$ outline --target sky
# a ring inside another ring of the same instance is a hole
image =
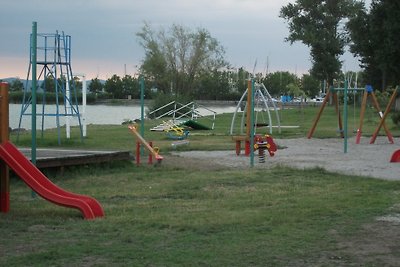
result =
[[[227,61],[235,68],[244,67],[249,71],[262,72],[288,71],[300,75],[308,72],[311,66],[309,50],[306,46],[299,42],[292,45],[284,40],[288,35],[287,23],[279,15],[280,8],[295,0],[140,0],[28,0],[7,0],[2,2],[0,10],[0,78],[18,77],[25,80],[29,65],[29,39],[33,22],[37,22],[37,32],[53,34],[57,32],[71,36],[71,66],[74,73],[84,73],[88,79],[96,78],[107,79],[116,74],[121,77],[125,75],[135,75],[145,55],[144,50],[139,44],[136,33],[140,31],[146,21],[156,30],[162,28],[167,30],[174,24],[181,25],[193,30],[203,28],[209,31],[212,37],[216,38],[224,48]],[[342,58],[345,71],[359,71],[358,60],[347,52]]]

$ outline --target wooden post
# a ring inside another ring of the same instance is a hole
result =
[[[2,144],[9,140],[9,114],[8,91],[9,87],[8,83],[2,82],[0,84],[0,143]],[[4,161],[0,161],[0,211],[5,213],[9,211],[10,203],[10,194],[9,173],[9,169],[7,165],[6,165]]]
[[[307,138],[310,139],[312,137],[317,125],[325,107],[331,94],[331,91],[329,90],[324,99],[322,103],[318,113],[316,117],[312,126],[307,135]]]
[[[136,161],[137,165],[140,165],[140,158],[141,154],[140,156],[141,145],[139,141],[137,141],[136,144]]]
[[[148,158],[148,164],[152,164],[153,162],[153,157],[152,153],[149,153]],[[152,141],[150,141],[148,142],[150,147],[153,147]]]
[[[375,141],[380,130],[385,124],[385,120],[389,113],[392,105],[395,101],[397,95],[400,90],[399,86],[398,88],[397,86],[391,97],[383,115],[378,126],[371,137],[370,144],[373,144]],[[393,138],[389,131],[388,133],[387,131],[388,138],[390,142],[390,143],[394,143],[393,140]],[[385,130],[387,129],[384,126]]]
[[[359,144],[362,135],[362,131],[363,123],[366,107],[368,95],[368,90],[371,90],[367,88],[366,87],[365,93],[364,91],[361,107],[360,114],[360,118],[359,127],[357,131],[356,140],[356,144]]]

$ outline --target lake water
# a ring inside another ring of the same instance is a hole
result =
[[[113,125],[119,125],[127,120],[131,120],[140,119],[140,114],[141,110],[140,105],[126,106],[93,105],[87,105],[85,110],[86,124],[97,124],[102,125],[106,124]],[[21,104],[9,104],[9,124],[12,129],[18,128],[21,111]],[[217,114],[235,112],[235,106],[208,106],[206,107],[216,112]],[[57,127],[55,116],[45,116],[44,129],[54,128]],[[31,129],[31,117],[28,115],[23,115],[20,128]],[[45,113],[55,113],[56,107],[55,105],[46,105]],[[37,128],[41,130],[42,124],[41,116],[37,116]],[[204,109],[199,109],[200,114],[205,115],[211,115],[212,113]],[[78,118],[70,118],[71,125],[78,125]],[[60,117],[60,124],[61,126],[65,125],[65,117]],[[42,109],[42,105],[37,105],[37,113],[41,112]],[[31,107],[29,107],[26,113],[31,113]],[[64,106],[60,106],[60,112],[64,110]],[[79,106],[80,113],[82,113],[82,107]]]

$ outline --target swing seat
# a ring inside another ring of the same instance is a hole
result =
[[[390,162],[399,162],[400,164],[400,149],[396,151],[395,151],[392,156]]]

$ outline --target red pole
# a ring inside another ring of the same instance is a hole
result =
[[[1,144],[9,140],[9,112],[8,93],[9,87],[8,83],[2,82],[0,84],[0,140]],[[0,161],[0,212],[8,213],[10,206],[10,194],[9,173],[9,169],[7,165],[6,165],[4,161]]]
[[[250,150],[251,148],[250,149],[251,144],[250,146],[250,141],[246,140],[245,143],[245,155],[248,156],[249,156],[251,152]]]

